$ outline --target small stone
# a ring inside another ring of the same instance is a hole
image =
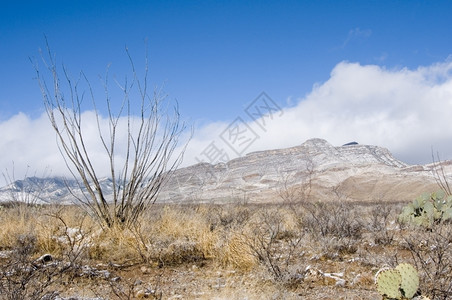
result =
[[[136,281],[135,279],[134,286],[138,286],[143,284],[143,281],[139,279],[137,279]]]
[[[147,294],[145,290],[138,290],[135,295],[135,297],[140,299],[145,298],[147,298]]]
[[[40,263],[45,264],[52,261],[53,259],[52,255],[50,254],[45,254],[43,255],[37,259],[36,258],[36,262]]]
[[[150,274],[152,270],[148,267],[144,266],[143,265],[140,269],[143,274]]]

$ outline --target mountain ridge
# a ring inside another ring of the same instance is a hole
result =
[[[159,195],[158,201],[163,203],[200,202],[227,202],[241,200],[258,202],[299,201],[308,197],[315,200],[331,199],[340,193],[342,198],[359,201],[383,201],[410,200],[419,193],[433,189],[435,182],[432,172],[434,165],[409,165],[395,158],[388,149],[377,146],[351,143],[335,147],[323,139],[315,138],[306,141],[300,145],[287,148],[258,151],[252,152],[224,163],[212,164],[203,162],[176,170]],[[17,198],[30,199],[30,193],[38,203],[71,203],[74,198],[66,186],[67,185],[80,196],[84,196],[74,179],[67,180],[60,177],[42,179],[25,179],[0,188],[0,201],[8,201],[15,192]],[[112,189],[111,179],[104,178],[101,182],[106,195],[111,197]],[[447,164],[447,174],[452,174],[451,164]],[[29,184],[34,180],[35,184]]]
[[[365,175],[369,177],[368,173],[377,172],[376,177],[383,176],[410,173],[407,168],[413,167],[393,157],[389,150],[378,146],[354,144],[335,147],[325,140],[316,138],[308,140],[302,144],[294,147],[253,152],[228,162],[214,165],[202,163],[177,170],[161,196],[167,201],[188,201],[201,202],[215,200],[221,202],[236,197],[245,197],[254,202],[269,202],[281,200],[281,189],[301,189],[308,179],[317,191],[312,196],[319,200],[323,197],[329,196],[328,189],[335,188],[348,178],[359,175]],[[422,166],[417,166],[417,175],[428,178],[428,186],[434,182],[427,169]]]

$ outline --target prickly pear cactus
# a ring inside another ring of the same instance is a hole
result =
[[[431,194],[424,194],[418,197],[411,203],[404,207],[401,214],[399,216],[399,221],[425,227],[429,227],[435,223],[439,223],[445,221],[452,220],[452,196],[448,196],[441,190]]]
[[[378,272],[376,278],[376,282],[377,290],[382,296],[390,298],[400,299],[402,295],[400,290],[400,286],[402,282],[402,276],[399,270],[393,269],[386,269]]]
[[[400,264],[394,269],[399,271],[401,275],[401,281],[400,288],[402,295],[403,296],[410,299],[414,297],[414,296],[418,290],[419,286],[419,276],[417,270],[412,265],[407,263],[402,263],[404,264]]]
[[[419,296],[414,298],[419,288],[419,278],[417,270],[411,264],[403,263],[392,269],[388,269],[388,268],[380,270],[376,275],[376,284],[378,292],[383,296],[383,299],[404,299],[429,300],[428,298]]]

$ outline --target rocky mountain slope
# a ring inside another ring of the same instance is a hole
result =
[[[377,146],[353,144],[336,147],[321,139],[311,139],[299,146],[283,149],[254,152],[228,162],[214,165],[203,163],[177,170],[161,196],[164,201],[195,201],[193,202],[243,200],[252,202],[295,201],[305,198],[324,199],[393,201],[410,200],[422,192],[437,189],[430,165],[420,166],[410,166],[394,158],[388,150]]]
[[[321,139],[311,139],[296,147],[282,149],[254,152],[228,162],[214,165],[205,162],[177,170],[161,193],[158,202],[219,202],[239,201],[260,202],[295,201],[309,198],[321,200],[386,201],[409,201],[423,192],[437,189],[432,171],[433,165],[424,165],[410,166],[394,158],[388,150],[377,146],[361,145],[354,143],[336,147]],[[36,202],[70,202],[73,197],[65,185],[71,186],[77,192],[77,184],[74,180],[65,181],[60,178],[28,178],[0,189],[0,201],[6,201],[13,197],[27,199],[35,197]],[[105,179],[102,186],[109,194],[111,190],[111,180]],[[448,174],[452,174],[450,164],[445,164],[445,169]]]

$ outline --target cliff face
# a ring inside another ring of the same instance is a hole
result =
[[[283,149],[254,152],[228,162],[214,165],[202,163],[177,170],[159,195],[158,202],[214,202],[218,203],[234,201],[265,202],[298,201],[308,198],[318,200],[393,201],[409,201],[424,192],[438,190],[432,174],[433,165],[417,166],[410,166],[394,158],[388,150],[377,146],[352,144],[336,147],[321,139],[311,139],[299,146]],[[58,178],[28,178],[0,189],[0,201],[11,200],[12,191],[19,198],[26,199],[31,196],[37,198],[37,202],[70,202],[74,197],[70,194],[65,185],[71,186],[73,192],[81,196],[79,187],[74,180],[64,181]],[[102,188],[107,196],[112,192],[112,181],[106,178],[102,182]],[[452,174],[452,164],[444,163],[447,174]]]
[[[321,139],[311,139],[299,146],[283,149],[254,152],[226,163],[214,165],[203,163],[177,170],[160,196],[162,200],[175,202],[188,201],[202,202],[213,201],[219,202],[244,199],[253,202],[294,201],[307,196],[316,199],[330,199],[336,197],[353,200],[410,200],[418,194],[435,188],[434,181],[428,166],[410,166],[394,158],[388,150],[377,146],[353,144],[336,147]]]

